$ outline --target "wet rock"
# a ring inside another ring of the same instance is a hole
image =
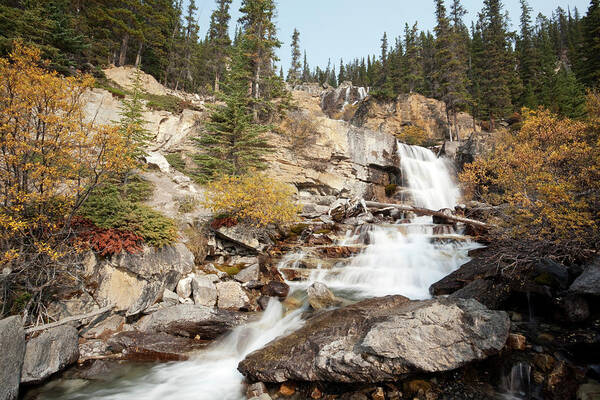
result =
[[[174,335],[188,337],[194,337],[198,335],[203,339],[213,339],[243,322],[246,318],[243,314],[239,313],[222,310],[215,310],[211,308],[197,305],[180,304],[176,306],[161,309],[151,314],[144,317],[139,321],[138,326],[139,330],[145,332],[162,332]]]
[[[596,400],[600,399],[600,383],[596,381],[592,380],[587,380],[589,381],[581,385],[577,391],[577,400]]]
[[[321,94],[321,107],[324,113],[331,118],[340,119],[340,114],[348,105],[355,105],[365,98],[367,95],[368,89],[361,87],[353,86],[351,82],[342,82],[338,88],[332,89],[325,91]]]
[[[192,286],[193,298],[195,304],[208,307],[214,307],[217,301],[217,289],[214,283],[214,279],[210,276],[216,276],[214,275],[198,275],[193,278],[192,282]]]
[[[371,396],[372,400],[385,400],[385,395],[384,391],[382,387],[378,387],[375,391]]]
[[[570,292],[578,294],[600,296],[600,258],[598,258],[584,270],[584,271],[572,284],[569,288]]]
[[[2,352],[0,359],[0,399],[5,400],[13,400],[17,399],[19,391],[19,385],[21,381],[21,374],[26,347],[25,342],[25,334],[20,316],[14,316],[0,320],[0,348]]]
[[[249,307],[250,301],[246,293],[238,282],[231,281],[229,282],[221,282],[216,285],[217,295],[217,306],[219,309],[232,310],[237,310],[246,309]]]
[[[21,379],[21,383],[39,383],[77,361],[79,357],[78,334],[77,330],[68,324],[50,329],[31,339],[27,342],[22,374]]]
[[[83,340],[79,345],[79,352],[80,356],[79,360],[80,362],[88,359],[92,359],[97,357],[106,355],[111,354],[111,350],[105,340],[101,339]]]
[[[543,259],[533,265],[533,279],[536,284],[548,286],[557,289],[566,289],[569,284],[569,273],[567,268],[563,265],[549,259]]]
[[[253,397],[249,399],[251,400],[272,400],[272,398],[266,393],[264,393],[257,397]]]
[[[308,299],[310,306],[315,310],[332,307],[340,304],[340,301],[335,296],[331,290],[324,284],[316,282],[307,289]]]
[[[129,308],[126,313],[126,316],[132,316],[138,314],[147,310],[151,306],[155,304],[160,298],[162,294],[163,290],[163,283],[159,281],[156,281],[145,285],[140,295],[137,299]]]
[[[472,282],[478,279],[484,279],[494,277],[496,274],[497,270],[496,266],[492,265],[485,260],[485,256],[480,257],[474,256],[476,257],[462,266],[457,270],[448,275],[439,281],[431,285],[429,290],[431,294],[438,296],[451,294],[461,289],[471,282]]]
[[[284,395],[282,396],[288,397],[292,396],[296,391],[296,386],[290,383],[284,383],[280,386],[279,393],[279,394]]]
[[[91,328],[83,333],[81,336],[84,338],[89,339],[105,338],[115,333],[121,331],[126,321],[124,317],[120,315],[113,315],[108,317]]]
[[[262,310],[266,310],[270,301],[271,298],[268,296],[260,296],[257,301],[257,302],[259,306]]]
[[[267,389],[264,383],[260,382],[258,382],[248,386],[246,392],[246,397],[249,398],[257,397],[265,393],[267,393]]]
[[[514,350],[524,351],[526,348],[526,339],[524,335],[511,333],[508,337],[507,343],[507,347]]]
[[[263,286],[262,290],[262,294],[265,296],[285,298],[289,293],[290,288],[286,283],[277,281],[270,281],[267,285]]]
[[[246,283],[250,281],[258,281],[260,277],[260,269],[259,264],[254,264],[242,270],[234,276],[234,279],[242,283]]]
[[[576,323],[585,321],[590,315],[590,309],[587,300],[581,296],[577,295],[568,295],[559,299],[559,306],[562,310],[566,317],[568,321]]]
[[[129,332],[122,332],[115,335],[108,339],[107,343],[114,352],[123,354],[124,358],[139,361],[182,361],[189,357],[185,354],[202,347],[206,344],[193,339],[176,336],[161,332],[147,332],[131,331]]]
[[[461,298],[466,299],[471,298],[476,300],[491,309],[501,309],[503,304],[510,297],[510,287],[506,284],[502,282],[498,283],[491,279],[477,279],[451,294],[451,297],[456,298]]]
[[[188,298],[191,296],[192,292],[192,281],[193,277],[192,276],[188,276],[182,279],[181,279],[177,285],[176,292],[178,296],[184,299]]]
[[[88,380],[110,382],[115,378],[115,375],[119,369],[119,364],[113,360],[100,360],[92,360],[88,365],[81,366],[77,371],[75,371],[73,376],[69,376],[69,379],[75,378]]]
[[[309,319],[303,327],[288,336],[277,339],[265,347],[250,354],[239,364],[238,369],[249,379],[262,382],[311,381],[362,383],[395,380],[407,374],[424,372],[428,373],[453,370],[470,362],[484,359],[499,352],[504,346],[508,337],[510,324],[507,313],[500,311],[491,311],[473,299],[438,299],[423,301],[412,301],[401,296],[390,296],[362,301],[353,305],[321,313]]]

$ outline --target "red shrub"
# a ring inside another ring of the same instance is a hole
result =
[[[126,231],[115,229],[104,229],[96,226],[88,220],[82,218],[78,218],[73,221],[72,226],[77,232],[77,238],[88,246],[94,251],[103,256],[108,256],[120,253],[124,251],[133,254],[140,252],[144,241],[142,237],[130,231]]]
[[[238,222],[236,218],[230,217],[224,217],[222,218],[218,218],[214,219],[211,223],[211,227],[215,230],[217,230],[222,227],[231,227],[236,226]]]

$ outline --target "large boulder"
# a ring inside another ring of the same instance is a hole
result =
[[[27,342],[22,374],[21,383],[40,383],[54,374],[64,369],[77,361],[79,357],[78,332],[74,327],[67,325],[63,325],[48,330],[36,337],[31,339]]]
[[[19,386],[21,379],[21,374],[25,352],[25,335],[21,319],[18,315],[0,320],[0,348],[2,352],[0,359],[0,400],[13,400],[18,398]]]
[[[181,304],[176,306],[160,309],[153,313],[142,318],[138,324],[138,330],[145,332],[162,332],[174,335],[189,337],[194,337],[199,336],[203,339],[213,339],[238,325],[246,319],[244,315],[240,313],[221,310],[217,310],[203,306],[187,304]]]
[[[473,361],[482,360],[500,351],[504,346],[509,335],[510,322],[506,312],[489,310],[475,300],[453,299],[438,299],[422,301],[412,301],[402,296],[390,296],[381,298],[369,299],[353,305],[321,313],[310,319],[298,331],[272,342],[262,349],[251,353],[237,367],[250,381],[281,382],[289,380],[352,383],[369,383],[396,380],[406,374],[443,372],[455,369]]]
[[[216,235],[225,240],[236,244],[256,253],[262,252],[266,247],[265,243],[261,243],[260,232],[253,226],[245,224],[238,224],[231,227],[223,226],[215,230]]]
[[[308,300],[311,307],[316,310],[330,307],[335,306],[340,304],[340,300],[336,298],[332,291],[323,283],[315,282],[307,290]]]
[[[214,307],[217,301],[217,290],[214,277],[218,281],[218,277],[212,274],[208,275],[198,275],[193,278],[192,283],[193,299],[195,304],[208,307]]]
[[[112,257],[109,262],[112,267],[127,271],[147,280],[162,280],[166,274],[173,270],[177,271],[182,275],[186,275],[191,272],[195,264],[193,255],[183,243],[176,243],[176,244],[159,248],[145,246],[141,253],[132,254],[125,252],[119,254]]]
[[[236,311],[242,309],[248,309],[250,302],[249,297],[243,289],[240,283],[233,281],[221,282],[216,285],[217,295],[218,298],[217,305],[219,309],[232,310]]]
[[[126,359],[141,361],[179,361],[188,359],[187,353],[205,346],[205,343],[193,339],[176,336],[161,332],[150,332],[131,331],[119,333],[109,338],[107,342],[113,352],[121,353]]]
[[[584,270],[584,272],[573,282],[569,288],[570,292],[578,294],[600,296],[600,258],[598,258]]]

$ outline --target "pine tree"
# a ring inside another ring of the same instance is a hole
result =
[[[262,135],[269,127],[255,123],[253,115],[254,111],[253,100],[248,90],[253,78],[252,70],[247,67],[252,64],[247,55],[246,47],[253,46],[247,42],[244,35],[240,40],[240,44],[234,48],[231,63],[231,69],[227,72],[222,87],[221,99],[225,105],[215,107],[211,113],[210,122],[206,124],[206,131],[195,140],[201,152],[193,158],[198,166],[195,175],[198,181],[203,183],[215,179],[219,174],[236,175],[241,175],[253,168],[260,168],[264,167],[262,156],[268,152],[268,144]]]
[[[539,88],[540,83],[538,80],[540,75],[538,70],[539,60],[537,51],[533,41],[533,32],[531,17],[532,8],[528,5],[527,0],[521,0],[520,36],[518,38],[516,45],[516,49],[518,57],[518,61],[520,78],[523,84],[523,93],[519,102],[521,106],[534,107],[538,104],[535,93]]]
[[[304,82],[308,82],[312,81],[310,69],[308,62],[307,57],[306,51],[304,51],[303,68],[302,77],[302,81]]]
[[[347,79],[346,74],[345,67],[342,59],[340,59],[340,63],[337,81],[338,83],[338,85],[340,85]]]
[[[388,51],[388,43],[387,34],[385,31],[381,40],[381,58],[382,65],[386,66],[387,61]]]
[[[585,92],[583,88],[579,83],[574,73],[563,68],[555,76],[554,86],[553,90],[554,104],[553,110],[561,115],[571,118],[580,118],[586,115],[586,103]]]
[[[146,147],[152,138],[152,134],[146,127],[147,122],[143,117],[144,104],[142,100],[143,90],[141,79],[141,72],[138,67],[135,72],[131,90],[131,96],[123,99],[120,114],[121,120],[114,122],[118,124],[122,135],[125,139],[125,148],[130,149],[131,153],[126,155],[133,159],[140,159],[146,155]]]
[[[280,47],[281,43],[276,36],[276,27],[273,21],[275,14],[276,8],[274,0],[242,0],[240,11],[242,15],[239,20],[243,27],[243,33],[245,46],[249,52],[252,72],[252,95],[255,100],[253,110],[253,114],[256,122],[259,118],[259,111],[262,106],[260,100],[263,83],[262,82],[263,78],[269,78],[273,76],[272,66],[272,62],[276,60],[275,49]]]
[[[417,36],[418,32],[418,27],[416,22],[412,27],[405,23],[404,40],[404,49],[402,86],[402,90],[407,93],[412,93],[419,90],[423,83],[423,75],[422,62],[419,41]]]
[[[585,63],[582,69],[582,81],[591,86],[597,86],[600,82],[600,0],[591,0],[586,16],[583,19],[583,46],[585,59]]]
[[[210,53],[210,63],[214,77],[214,91],[219,93],[220,87],[220,79],[224,72],[229,51],[231,44],[231,40],[229,36],[229,22],[231,18],[229,8],[232,0],[216,0],[217,7],[213,12],[211,16],[208,38]]]
[[[456,121],[456,116],[461,106],[467,103],[469,96],[467,90],[467,67],[464,55],[461,32],[463,11],[459,3],[455,2],[454,17],[454,26],[451,26],[447,15],[443,0],[436,0],[436,10],[437,24],[435,28],[436,38],[435,54],[436,70],[435,78],[438,98],[446,104],[446,112],[449,125],[452,116],[454,128],[458,129]],[[453,138],[450,130],[450,140],[459,139],[457,129]]]
[[[507,27],[508,23],[502,11],[503,6],[501,0],[484,0],[484,6],[482,14],[483,61],[484,65],[481,80],[481,97],[480,102],[484,112],[491,123],[491,127],[494,128],[496,119],[502,118],[512,110],[511,93],[511,86],[515,80],[515,75]]]
[[[291,51],[291,65],[287,77],[287,82],[294,84],[300,80],[301,68],[300,58],[302,54],[301,54],[299,42],[300,32],[295,28],[292,36]]]

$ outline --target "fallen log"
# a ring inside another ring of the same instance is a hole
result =
[[[110,305],[97,310],[93,311],[89,313],[68,317],[56,322],[50,323],[29,328],[25,329],[25,333],[28,334],[60,326],[69,322],[77,321],[97,316],[105,313],[111,310],[115,305]]]
[[[370,201],[366,201],[365,203],[367,207],[377,209],[388,208],[392,208],[407,212],[413,212],[419,216],[436,216],[449,221],[461,223],[472,226],[479,229],[488,230],[494,226],[480,221],[445,213],[442,211],[436,211],[424,208],[415,207],[407,205],[382,203]]]

